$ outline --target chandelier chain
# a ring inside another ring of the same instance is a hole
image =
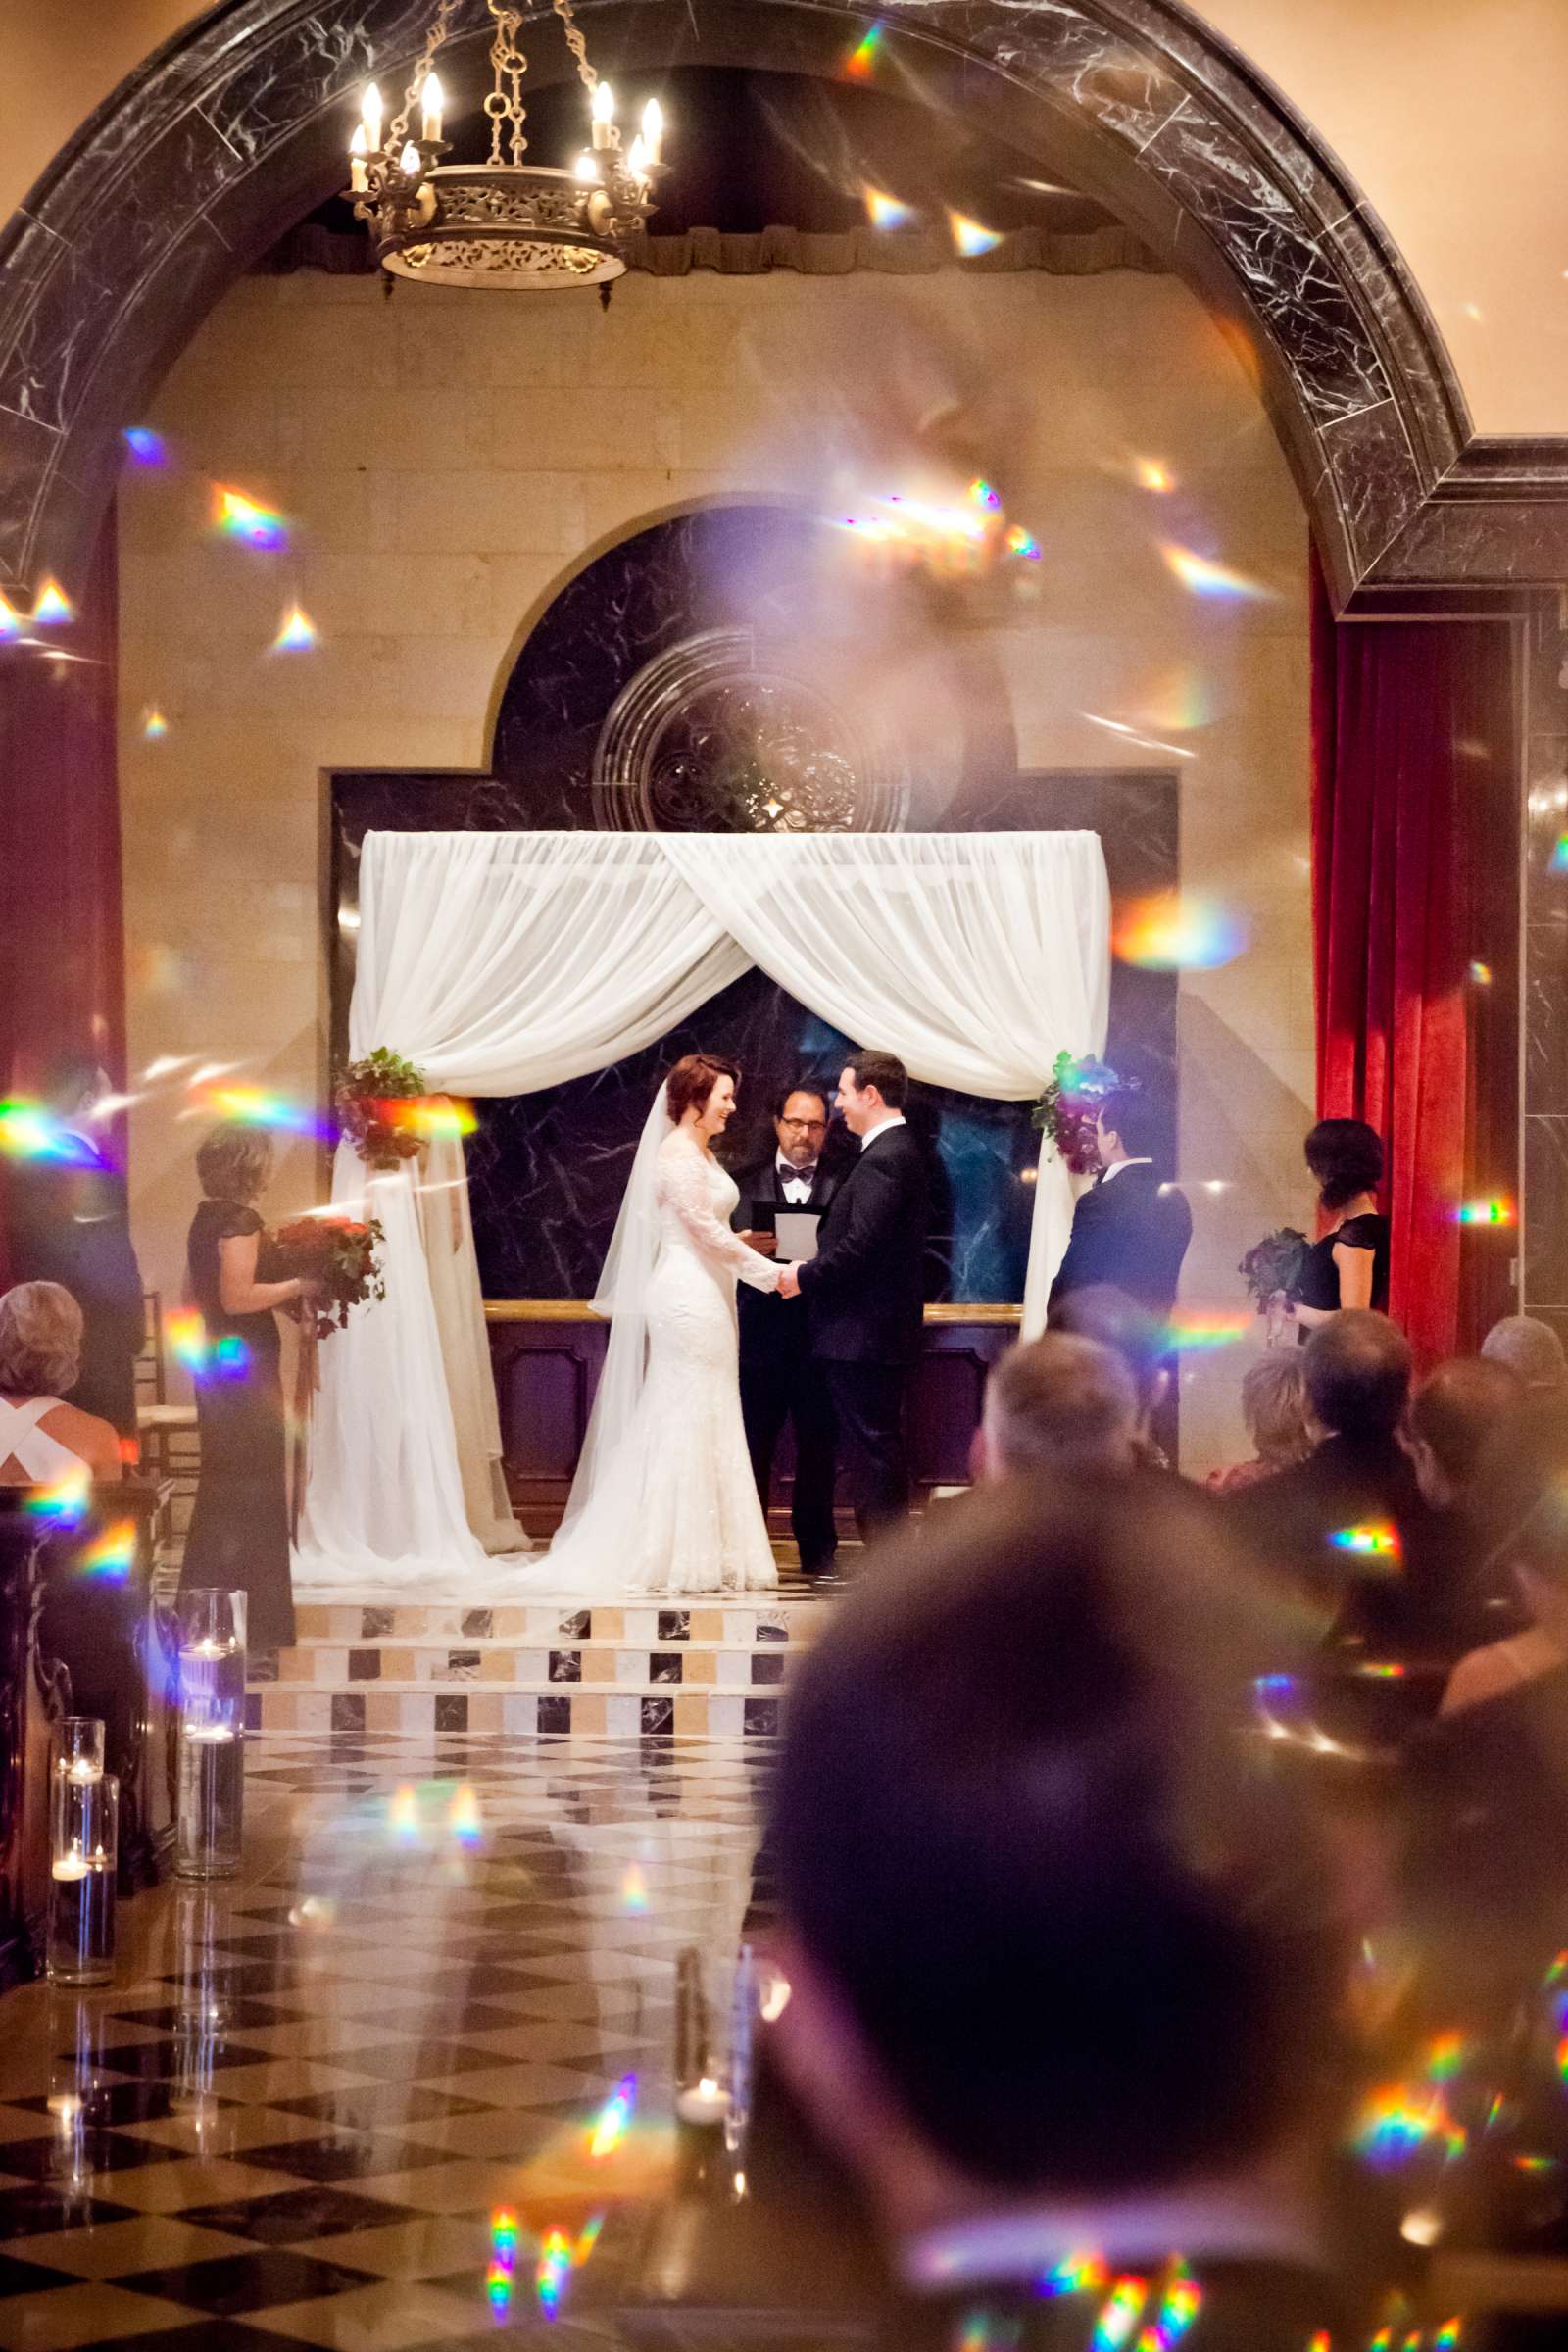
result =
[[[523,128],[526,111],[521,94],[521,80],[528,63],[518,40],[522,19],[520,10],[499,4],[499,0],[487,0],[497,27],[490,53],[496,86],[484,97],[483,108],[491,122],[491,164],[501,166],[506,160],[502,154],[503,125],[510,125],[511,164],[520,166],[528,144]]]
[[[389,124],[386,139],[386,151],[395,156],[400,154],[407,136],[409,121],[432,67],[436,51],[443,45],[449,34],[453,19],[463,0],[440,0],[426,37],[423,53],[406,91],[402,108]]]
[[[600,77],[597,70],[588,58],[584,37],[576,24],[571,0],[553,0],[554,8],[563,24],[565,41],[575,60],[578,74],[583,84],[591,93],[597,88]],[[621,144],[618,126],[611,122],[611,144],[617,150]]]

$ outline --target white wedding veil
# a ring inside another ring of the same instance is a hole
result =
[[[674,1132],[665,1084],[662,1081],[643,1130],[592,1304],[612,1319],[607,1355],[563,1522],[548,1554],[551,1590],[616,1590],[624,1544],[636,1524],[642,1498],[629,1488],[637,1473],[637,1456],[626,1443],[646,1388],[648,1363],[648,1295],[659,1249],[658,1169],[660,1148]]]

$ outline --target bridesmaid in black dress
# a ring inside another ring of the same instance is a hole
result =
[[[280,1369],[280,1337],[274,1311],[300,1301],[309,1287],[300,1278],[270,1279],[264,1222],[252,1204],[270,1179],[271,1138],[255,1127],[231,1121],[213,1130],[197,1152],[197,1169],[205,1197],[197,1210],[188,1238],[188,1298],[205,1319],[206,1356],[196,1390],[202,1464],[181,1574],[181,1586],[243,1590],[248,1593],[247,1642],[253,1651],[270,1650],[294,1643],[294,1615],[290,1582],[285,1423]]]
[[[1307,1250],[1296,1290],[1284,1310],[1298,1324],[1302,1341],[1340,1310],[1349,1308],[1389,1309],[1390,1222],[1377,1208],[1377,1189],[1384,1175],[1384,1148],[1374,1129],[1361,1120],[1341,1118],[1320,1120],[1305,1139],[1305,1158],[1319,1188],[1319,1204],[1325,1218],[1334,1220],[1329,1230]]]

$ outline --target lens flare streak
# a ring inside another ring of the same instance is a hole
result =
[[[1336,1531],[1329,1540],[1334,1547],[1354,1554],[1398,1557],[1400,1548],[1398,1533],[1392,1525],[1362,1525]]]
[[[1148,2298],[1148,2280],[1130,2275],[1117,2278],[1101,2310],[1091,2341],[1090,2352],[1120,2352],[1130,2342],[1139,2324]]]
[[[83,1556],[81,1566],[87,1575],[104,1582],[122,1582],[128,1574],[135,1558],[136,1529],[133,1522],[122,1522],[110,1530]]]
[[[1514,1222],[1514,1212],[1510,1203],[1500,1199],[1463,1202],[1457,1212],[1457,1222],[1467,1226],[1511,1226]]]
[[[591,2131],[588,2154],[597,2161],[601,2161],[612,2155],[625,2138],[636,2104],[637,2079],[634,2074],[623,2078],[600,2113]]]
[[[238,539],[257,549],[275,550],[286,546],[287,534],[283,516],[238,492],[216,484],[215,527],[227,536]]]
[[[885,192],[866,184],[861,191],[871,228],[881,231],[894,231],[909,227],[917,219],[915,208]]]
[[[1241,919],[1210,902],[1167,890],[1125,905],[1118,912],[1113,932],[1113,952],[1119,960],[1136,968],[1155,970],[1216,970],[1238,958],[1248,944],[1248,929]]]
[[[960,258],[971,259],[978,258],[996,249],[1003,241],[1002,234],[969,218],[949,209],[948,220],[951,236]]]
[[[1173,543],[1160,543],[1159,552],[1168,568],[1181,584],[1193,594],[1212,599],[1239,602],[1276,601],[1277,592],[1263,583]]]

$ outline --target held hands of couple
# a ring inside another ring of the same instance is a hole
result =
[[[792,1262],[781,1267],[778,1295],[787,1299],[799,1298],[800,1294],[799,1267]]]

